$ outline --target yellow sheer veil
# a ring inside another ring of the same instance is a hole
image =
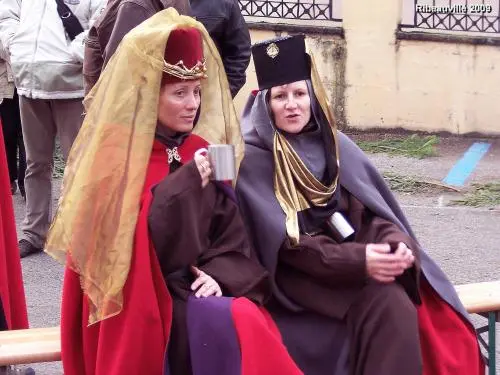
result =
[[[183,27],[194,27],[201,31],[208,78],[202,80],[200,117],[193,132],[211,143],[227,143],[235,146],[238,167],[242,158],[244,145],[223,66],[217,49],[203,25],[189,17],[180,15],[172,8],[158,13],[129,32],[123,40],[85,101],[87,112],[83,125],[73,146],[66,166],[59,205],[45,245],[46,252],[79,274],[82,288],[89,301],[89,325],[119,313],[123,306],[123,289],[128,276],[132,255],[135,229],[140,207],[140,200],[157,122],[157,109],[164,57],[164,51],[171,30]]]

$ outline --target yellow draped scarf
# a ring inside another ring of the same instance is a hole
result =
[[[325,92],[320,80],[313,57],[310,54],[311,62],[311,79],[313,88],[322,110],[328,120],[335,144],[337,167],[337,173],[330,185],[326,186],[317,179],[308,169],[283,135],[275,130],[273,142],[273,153],[275,166],[274,183],[274,188],[277,199],[286,216],[286,231],[291,243],[295,245],[299,243],[299,232],[298,213],[313,206],[325,206],[330,200],[337,188],[340,165],[335,121],[326,97]]]

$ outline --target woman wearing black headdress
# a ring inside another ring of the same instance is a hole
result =
[[[242,123],[246,147],[237,185],[239,202],[260,259],[273,276],[273,297],[267,307],[278,325],[291,355],[307,375],[372,374],[479,374],[483,367],[474,331],[452,286],[443,273],[421,248],[399,206],[380,175],[358,147],[337,130],[311,55],[306,54],[304,36],[294,36],[262,42],[253,47],[253,56],[260,90],[251,96],[245,108]],[[445,330],[447,335],[444,342],[442,334]]]

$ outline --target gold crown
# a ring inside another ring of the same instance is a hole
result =
[[[207,78],[206,72],[207,70],[205,63],[205,59],[201,60],[203,61],[199,61],[190,69],[186,67],[182,60],[173,65],[169,63],[164,60],[164,64],[163,71],[168,74],[181,79],[191,80]]]

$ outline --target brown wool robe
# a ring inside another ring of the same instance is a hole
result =
[[[188,337],[186,327],[186,306],[188,297],[193,294],[189,287],[195,279],[189,269],[190,264],[196,266],[216,280],[221,287],[224,296],[246,297],[258,304],[263,304],[270,294],[268,273],[253,256],[244,225],[236,204],[220,187],[211,182],[205,188],[201,188],[201,177],[193,160],[166,177],[153,190],[153,197],[148,220],[149,230],[165,280],[173,299],[173,316],[170,343],[168,353],[171,373],[177,375],[191,374]]]
[[[301,235],[299,245],[293,246],[286,239],[279,252],[279,258],[276,274],[276,281],[280,288],[290,299],[307,309],[327,317],[346,321],[350,339],[350,373],[355,375],[382,374],[421,374],[422,368],[419,340],[417,315],[414,303],[419,303],[418,289],[419,257],[417,244],[395,225],[373,214],[358,200],[346,190],[342,188],[339,211],[343,213],[355,230],[355,236],[352,242],[339,243],[334,240],[331,231],[327,228],[315,235]],[[393,243],[403,242],[414,252],[416,265],[399,277],[395,283],[384,284],[369,280],[366,271],[366,243]]]

